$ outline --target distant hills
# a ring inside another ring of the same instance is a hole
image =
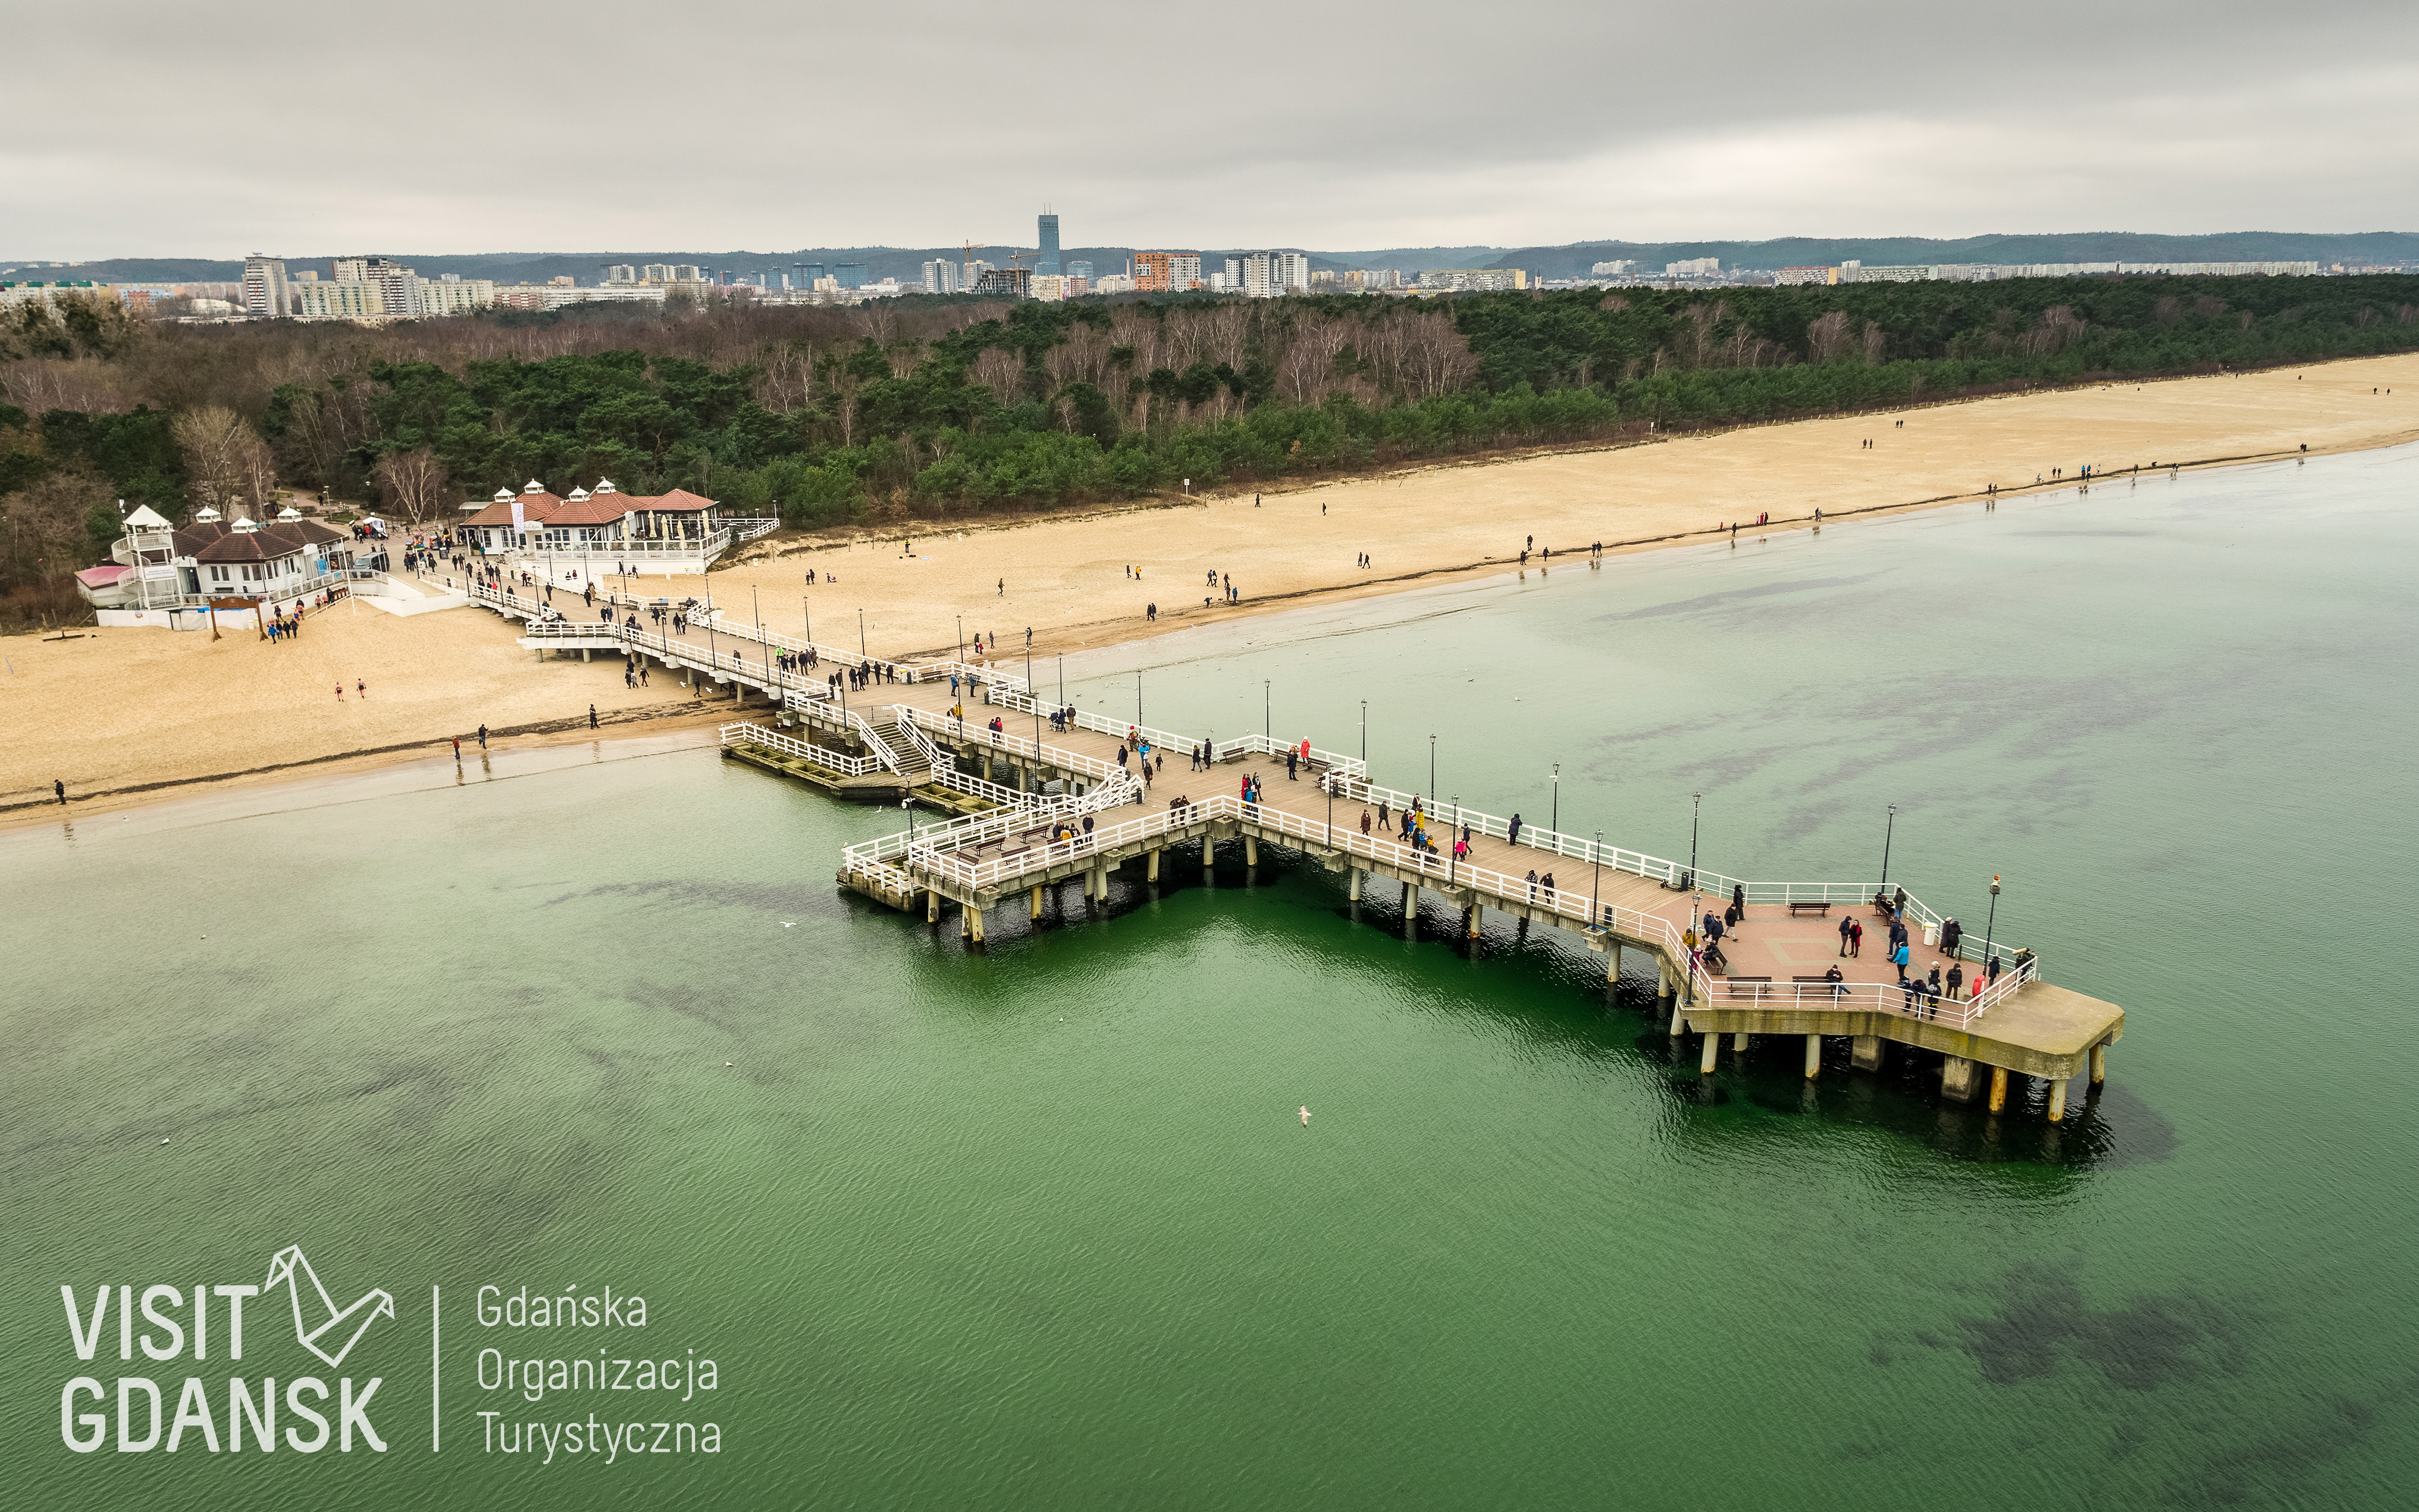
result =
[[[1636,260],[1655,270],[1673,261],[1714,256],[1726,268],[1774,269],[1796,266],[1829,266],[1855,259],[1869,265],[2199,261],[2310,261],[2369,264],[2419,261],[2419,233],[2321,234],[2247,232],[2181,237],[2112,232],[1986,236],[1957,239],[1909,238],[1832,239],[1790,238],[1758,241],[1627,242],[1608,240],[1508,250],[1483,266],[1525,269],[1546,278],[1584,276],[1597,261]]]
[[[2363,264],[2419,261],[2419,233],[2326,234],[2252,232],[2180,236],[2110,232],[1987,236],[1955,239],[1911,238],[1788,239],[1668,242],[1585,241],[1552,247],[1442,247],[1307,252],[1314,268],[1422,270],[1456,267],[1521,268],[1548,278],[1584,276],[1598,260],[1637,260],[1653,270],[1680,259],[1718,256],[1725,268],[1772,269],[1859,260],[1868,264],[2317,260]],[[331,257],[382,253],[415,268],[421,275],[543,283],[562,275],[593,285],[607,264],[689,263],[747,276],[792,270],[798,263],[864,264],[871,279],[919,280],[925,260],[963,258],[963,248],[855,247],[792,251],[518,253],[439,255],[362,248],[313,257],[286,256],[290,270],[317,267],[326,277]],[[0,279],[126,283],[233,282],[241,276],[240,260],[129,257],[54,267],[0,257]],[[1101,274],[1122,270],[1136,249],[1123,246],[1065,248],[1062,261],[1089,260]],[[973,255],[999,266],[1032,248],[978,247]],[[1224,255],[1225,249],[1203,249],[1205,260]]]

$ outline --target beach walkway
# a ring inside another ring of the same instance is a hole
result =
[[[1356,902],[1374,886],[1399,886],[1406,930],[1416,929],[1421,894],[1448,903],[1473,939],[1489,912],[1567,931],[1607,956],[1607,980],[1618,980],[1624,949],[1653,959],[1672,1035],[1698,1034],[1701,1071],[1713,1072],[1725,1036],[1741,1052],[1754,1034],[1802,1036],[1807,1076],[1819,1074],[1824,1038],[1848,1039],[1854,1066],[1878,1071],[1890,1043],[1940,1056],[1943,1096],[2004,1108],[2012,1075],[2049,1082],[2049,1118],[2059,1120],[2073,1078],[2104,1079],[2107,1047],[2123,1034],[2123,1010],[2042,981],[2039,956],[1950,921],[1882,883],[1749,881],[1525,824],[1443,797],[1373,785],[1362,760],[1263,732],[1223,739],[1150,728],[1095,711],[1074,711],[1059,724],[1007,668],[954,660],[897,666],[707,615],[676,633],[668,609],[658,629],[652,602],[616,605],[612,625],[574,594],[556,594],[561,619],[525,626],[524,646],[650,659],[697,681],[762,695],[768,722],[725,726],[725,753],[866,802],[919,801],[954,817],[846,848],[838,874],[842,886],[937,923],[948,906],[969,943],[981,943],[986,915],[1016,900],[1040,918],[1046,892],[1080,877],[1087,903],[1106,898],[1109,873],[1138,862],[1148,884],[1186,858],[1212,882],[1216,846],[1239,845],[1251,867],[1264,842],[1306,855],[1344,878]],[[536,614],[536,599],[476,588],[472,600],[518,618]],[[1910,958],[1904,976],[1887,958],[1893,911],[1905,927]],[[834,688],[831,672],[865,665],[883,670],[880,681]],[[1711,943],[1706,919],[1743,899],[1745,915]],[[1902,983],[1952,980],[1949,972],[1984,987],[1930,994]],[[1841,922],[1864,926],[1860,952],[1842,955]],[[1413,846],[1401,823],[1413,810],[1428,843]]]

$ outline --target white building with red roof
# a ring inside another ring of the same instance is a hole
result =
[[[455,542],[477,555],[610,558],[656,572],[701,572],[735,540],[763,533],[778,523],[771,518],[732,520],[724,517],[717,501],[677,488],[657,496],[624,495],[609,480],[600,480],[593,490],[576,487],[568,497],[555,496],[535,479],[516,493],[506,487],[454,527]]]

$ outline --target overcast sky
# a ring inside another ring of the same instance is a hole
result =
[[[1739,0],[1693,5],[1397,0],[1385,5],[1011,8],[934,0],[911,6],[437,4],[201,11],[145,0],[16,17],[0,127],[0,256],[61,257],[745,248],[1026,242],[1045,201],[1062,212],[1066,244],[1287,245],[1324,248],[2036,231],[2419,230],[2419,5],[2330,0],[1995,6]]]

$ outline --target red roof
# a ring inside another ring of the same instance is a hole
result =
[[[654,512],[699,512],[714,507],[716,501],[677,488],[656,497],[630,501],[633,507]]]
[[[622,520],[630,511],[632,501],[617,493],[609,493],[583,500],[567,501],[559,509],[545,517],[549,527],[591,526],[609,524]]]
[[[113,563],[108,563],[79,571],[75,575],[77,579],[86,587],[97,589],[109,586],[132,569],[128,565]]]

